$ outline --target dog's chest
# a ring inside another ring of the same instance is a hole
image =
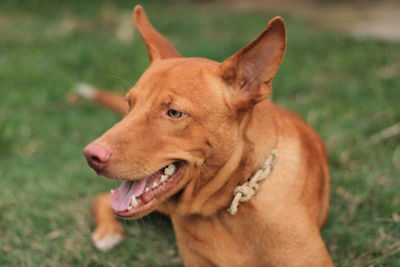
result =
[[[264,260],[259,255],[265,255],[265,237],[260,229],[250,223],[239,220],[229,215],[231,221],[219,220],[214,218],[208,219],[199,218],[183,219],[173,219],[174,228],[180,255],[185,265],[190,266],[199,265],[199,263],[207,262],[211,266],[257,266]]]

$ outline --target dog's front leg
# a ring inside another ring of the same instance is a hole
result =
[[[117,245],[125,239],[125,235],[124,230],[118,221],[111,207],[111,194],[107,193],[96,196],[93,206],[93,213],[96,225],[95,230],[92,235],[92,240],[96,248],[103,251],[109,250]]]

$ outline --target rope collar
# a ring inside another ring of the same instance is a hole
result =
[[[274,166],[274,162],[277,154],[276,150],[272,150],[270,156],[266,160],[264,164],[261,169],[254,173],[252,177],[246,182],[244,184],[240,185],[235,188],[233,193],[234,197],[229,208],[227,210],[231,215],[235,215],[237,213],[238,207],[240,203],[245,202],[252,198],[257,192],[259,189],[259,182],[265,179],[269,175],[272,170]]]

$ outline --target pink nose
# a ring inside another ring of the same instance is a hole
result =
[[[101,172],[106,166],[109,158],[111,154],[106,148],[98,144],[94,143],[91,143],[85,147],[83,151],[84,156],[85,156],[90,167],[91,167],[97,172]]]

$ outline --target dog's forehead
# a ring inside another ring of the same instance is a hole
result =
[[[203,98],[214,97],[217,95],[223,95],[218,84],[221,80],[219,77],[219,63],[211,60],[200,58],[175,58],[173,59],[161,60],[152,64],[144,73],[135,86],[135,94],[150,97],[150,95],[160,95],[168,92],[183,97],[191,99],[200,97]]]

